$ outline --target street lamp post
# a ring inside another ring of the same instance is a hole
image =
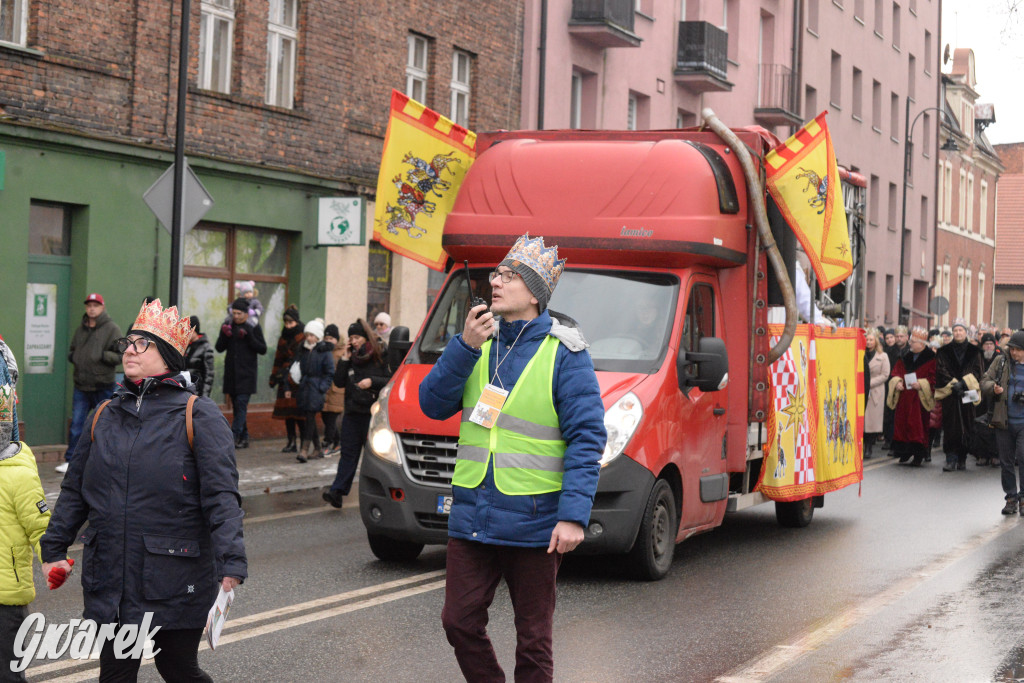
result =
[[[905,234],[906,230],[907,193],[910,177],[913,144],[912,135],[914,127],[922,115],[929,111],[935,111],[948,121],[948,114],[943,110],[937,107],[928,107],[919,112],[911,123],[910,116],[910,97],[906,101],[905,128],[905,145],[903,179],[902,215],[901,220],[900,240],[901,244],[900,252],[899,271],[897,285],[897,324],[907,325],[909,321],[909,307],[905,317],[904,313],[903,296],[903,284],[905,268],[906,248]],[[958,148],[952,137],[948,137],[946,142],[941,149],[955,152]]]

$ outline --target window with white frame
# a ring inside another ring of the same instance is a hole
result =
[[[966,204],[966,221],[964,225],[966,230],[969,232],[973,232],[974,214],[973,208],[974,190],[974,177],[973,173],[969,173],[967,177]]]
[[[951,270],[949,264],[944,264],[942,267],[942,276],[940,288],[940,293],[948,302],[950,298],[951,276]],[[941,316],[941,324],[946,327],[949,323],[949,311],[947,308],[947,312]]]
[[[570,102],[570,116],[569,127],[573,129],[578,129],[582,128],[582,102],[583,76],[579,72],[574,70],[571,79]]]
[[[971,294],[973,284],[972,271],[967,269],[964,276],[963,309],[962,317],[970,323],[974,320],[971,312],[971,308],[973,301]]]
[[[26,46],[27,28],[28,0],[0,0],[0,42]]]
[[[265,100],[267,104],[291,109],[294,104],[297,44],[298,36],[298,0],[269,0],[268,35],[267,71]]]
[[[628,98],[628,105],[626,126],[627,130],[637,130],[638,97],[631,93]]]
[[[944,185],[944,164],[940,162],[939,167],[939,176],[937,186],[937,200],[936,205],[937,215],[936,217],[937,223],[942,223],[944,218],[943,211],[945,196],[946,195]]]
[[[405,94],[411,98],[426,105],[427,96],[429,44],[425,37],[411,33],[408,37],[408,48],[406,72],[407,81]]]
[[[967,185],[966,180],[966,171],[960,168],[958,194],[959,201],[958,220],[958,227],[963,228],[966,224],[966,189]]]
[[[956,313],[957,317],[964,317],[964,293],[965,287],[964,270],[962,266],[958,266],[957,273],[957,291],[956,304],[957,302]]]
[[[469,128],[469,121],[471,86],[471,73],[472,57],[469,53],[459,50],[454,50],[453,55],[451,89],[451,111],[450,118],[457,124],[466,128]]]
[[[229,94],[231,87],[231,78],[233,43],[233,34],[235,19],[235,0],[202,0],[201,8],[199,60],[199,88]]]
[[[979,210],[978,218],[979,226],[979,232],[982,237],[987,236],[987,224],[988,184],[986,180],[982,180],[980,185]]]
[[[943,192],[944,202],[942,210],[942,219],[944,223],[948,225],[951,221],[952,185],[952,164],[947,161],[944,167]]]
[[[986,280],[984,272],[979,272],[978,279],[977,316],[976,314],[977,322],[988,322],[990,317],[986,311],[984,304],[985,302],[985,280]]]

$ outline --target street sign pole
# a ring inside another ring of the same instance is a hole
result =
[[[185,126],[189,49],[190,0],[182,0],[179,57],[174,176],[171,236],[170,291],[168,305],[179,305],[183,278],[183,230],[182,226],[183,204]]]

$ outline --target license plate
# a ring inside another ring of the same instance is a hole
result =
[[[438,495],[437,500],[437,514],[449,514],[452,503],[452,496],[448,495]]]

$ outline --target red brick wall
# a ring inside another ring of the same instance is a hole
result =
[[[374,183],[382,145],[391,89],[405,90],[406,35],[412,30],[431,40],[429,106],[448,115],[452,49],[457,48],[474,54],[470,127],[477,131],[515,127],[519,117],[523,0],[457,0],[366,2],[358,0],[299,1],[300,23],[295,109],[287,110],[264,106],[268,0],[237,0],[231,94],[224,95],[197,90],[200,2],[192,0],[190,41],[191,65],[187,136],[187,153],[297,170],[333,178],[355,178]],[[167,0],[44,0],[32,3],[29,46],[44,56],[0,49],[0,109],[20,119],[72,128],[92,135],[170,148],[173,144],[180,2]]]

